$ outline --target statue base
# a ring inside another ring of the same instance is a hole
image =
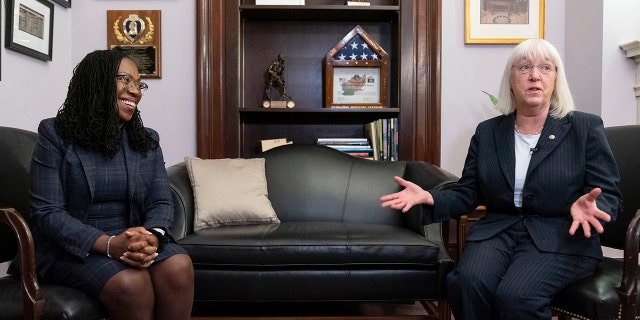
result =
[[[263,103],[263,107],[266,108],[293,108],[295,105],[294,101],[290,100],[264,100]]]

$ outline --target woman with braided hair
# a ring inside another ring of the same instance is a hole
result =
[[[76,66],[68,88],[67,96],[56,117],[43,120],[39,126],[39,140],[32,158],[30,190],[31,224],[35,240],[37,272],[42,281],[76,288],[98,299],[104,304],[112,319],[190,319],[194,287],[192,262],[185,250],[176,244],[170,233],[173,219],[173,205],[157,131],[144,127],[137,106],[148,86],[141,81],[136,64],[122,52],[115,50],[102,50],[90,53]]]

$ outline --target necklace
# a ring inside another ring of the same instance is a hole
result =
[[[543,126],[537,131],[533,133],[522,133],[519,129],[517,123],[514,123],[514,128],[517,133],[525,135],[536,135],[540,134],[543,128]]]

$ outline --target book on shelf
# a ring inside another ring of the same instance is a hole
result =
[[[372,154],[373,160],[380,160],[380,156],[379,129],[377,128],[378,124],[376,121],[365,124],[364,130],[365,134],[370,142],[373,150]]]
[[[263,152],[276,147],[294,143],[291,141],[287,141],[287,139],[285,138],[280,138],[276,139],[270,139],[260,140],[261,146],[261,151]]]
[[[372,147],[368,145],[364,146],[352,145],[325,145],[325,146],[336,149],[337,150],[345,152],[373,152],[373,151]]]
[[[318,144],[327,145],[369,145],[369,141],[365,138],[318,138],[317,141]]]
[[[371,153],[367,152],[344,152],[352,156],[356,157],[367,158],[371,158]]]
[[[348,0],[347,2],[346,0],[346,5],[351,6],[370,6],[370,2],[368,1],[362,1],[352,0]]]
[[[257,5],[305,5],[305,0],[256,0],[255,3]]]
[[[368,139],[370,140],[373,151],[373,156],[374,160],[392,161],[398,160],[398,118],[392,118],[390,119],[379,119],[369,123],[365,124],[364,131]]]
[[[365,137],[359,138],[317,138],[317,144],[324,145],[355,156],[365,157],[373,160],[388,161],[398,161],[398,135],[399,129],[398,122],[398,118],[383,118],[365,124],[363,129]]]
[[[373,149],[369,143],[368,138],[318,138],[316,143],[327,147],[332,148],[347,154],[358,157],[367,158],[373,159]]]

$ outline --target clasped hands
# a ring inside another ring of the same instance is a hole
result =
[[[603,233],[604,229],[600,221],[609,222],[611,219],[610,215],[599,209],[596,204],[596,199],[602,192],[600,188],[594,188],[588,193],[583,195],[572,204],[570,211],[572,219],[572,223],[569,230],[570,235],[575,235],[578,227],[582,227],[585,237],[591,238],[591,226],[599,233]],[[424,190],[416,184],[396,176],[394,179],[397,184],[405,189],[392,194],[385,195],[380,198],[382,207],[389,207],[406,212],[413,206],[417,204],[424,204],[433,205],[434,201],[430,193]]]
[[[128,229],[122,233],[115,236],[110,243],[110,252],[113,257],[119,257],[120,260],[129,266],[141,268],[147,268],[153,263],[155,258],[158,254],[157,251],[159,242],[155,235],[154,235],[143,227],[134,227]]]

